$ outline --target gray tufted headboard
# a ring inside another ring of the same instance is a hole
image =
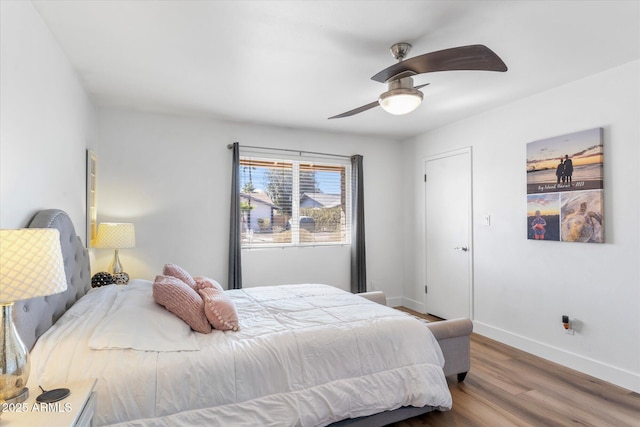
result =
[[[16,302],[13,310],[14,320],[18,333],[29,350],[32,349],[37,339],[57,321],[60,316],[91,288],[89,256],[80,239],[76,234],[74,227],[67,213],[61,210],[50,209],[38,212],[30,222],[29,228],[54,228],[59,230],[62,251],[67,281],[67,290],[62,293],[44,297],[40,297]]]

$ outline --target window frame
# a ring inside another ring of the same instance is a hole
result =
[[[240,168],[247,166],[253,166],[267,168],[271,165],[284,164],[291,164],[291,175],[292,179],[291,192],[291,242],[285,243],[266,242],[262,243],[252,243],[241,239],[241,250],[248,250],[278,248],[310,248],[315,247],[350,246],[352,235],[352,217],[353,213],[352,204],[353,185],[352,178],[352,166],[349,158],[332,158],[298,155],[300,156],[273,155],[260,152],[261,153],[240,153]],[[300,201],[301,197],[300,190],[300,177],[301,165],[303,170],[344,172],[344,184],[341,183],[341,198],[344,190],[344,229],[339,232],[345,237],[340,241],[318,242],[300,242]],[[247,193],[242,192],[241,185],[240,196]]]

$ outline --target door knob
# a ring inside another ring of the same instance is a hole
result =
[[[454,250],[460,250],[465,252],[468,251],[468,248],[463,246],[461,247],[455,247]]]

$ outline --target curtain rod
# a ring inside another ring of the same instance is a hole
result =
[[[239,145],[240,148],[252,148],[256,149],[278,151],[298,153],[301,157],[304,154],[311,154],[337,157],[351,159],[352,156],[327,153],[309,151],[301,150],[288,149],[276,148],[264,147],[243,145]],[[233,148],[233,144],[228,144],[227,146],[228,150]]]

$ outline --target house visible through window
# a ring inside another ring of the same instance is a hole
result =
[[[309,159],[305,160],[275,159],[246,157],[242,156],[240,160],[240,202],[242,238],[242,247],[327,245],[350,243],[351,205],[351,164],[345,159],[343,164],[326,162],[318,163]]]

